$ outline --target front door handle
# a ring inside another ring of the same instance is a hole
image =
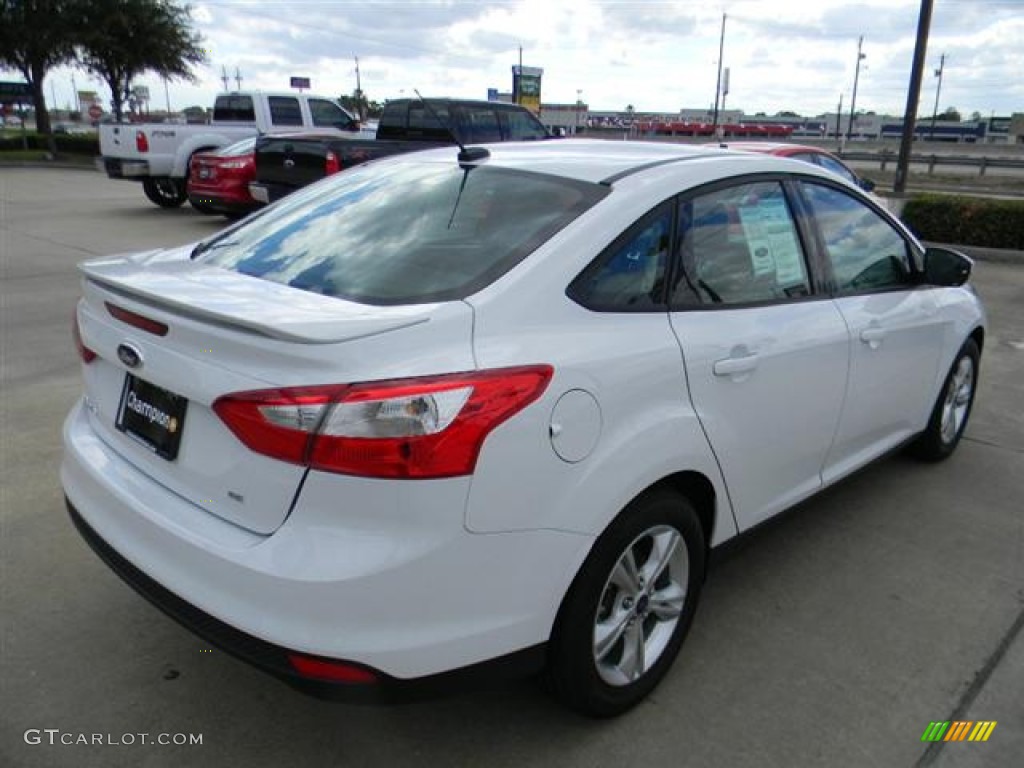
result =
[[[757,354],[751,354],[746,356],[725,358],[714,362],[713,367],[713,371],[716,376],[732,376],[751,372],[757,367],[759,359]]]

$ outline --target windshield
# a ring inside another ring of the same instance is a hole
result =
[[[196,252],[200,261],[304,290],[370,304],[407,304],[451,300],[465,297],[494,281],[607,193],[600,185],[552,176],[486,166],[464,169],[454,163],[407,160],[386,164],[374,164],[348,171],[293,195],[261,214],[199,247]]]

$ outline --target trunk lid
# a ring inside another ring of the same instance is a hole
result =
[[[420,337],[438,324],[460,350],[462,369],[471,368],[471,310],[461,303],[391,307],[366,306],[308,292],[190,261],[188,248],[90,261],[83,265],[85,293],[77,311],[82,342],[98,356],[83,368],[90,423],[98,435],[136,468],[206,511],[256,533],[270,534],[284,522],[307,469],[254,453],[244,446],[211,408],[222,395],[255,389],[362,381],[398,375]],[[150,422],[163,420],[154,439]],[[385,333],[395,337],[394,345],[381,339]],[[132,315],[146,319],[140,325]]]

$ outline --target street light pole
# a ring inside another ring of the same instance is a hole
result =
[[[722,79],[722,72],[725,28],[727,15],[723,12],[720,41],[717,76],[713,118],[713,126],[717,134],[719,111],[719,102]]]
[[[855,115],[855,109],[861,61],[866,58],[866,54],[862,53],[863,36],[860,36],[858,43],[857,56],[854,85],[851,100],[851,109],[850,120],[847,127],[846,140],[850,141]]]
[[[938,80],[930,132],[930,140],[934,142],[934,137],[935,125],[941,89],[944,67],[945,53],[940,56],[940,67],[933,71]]]

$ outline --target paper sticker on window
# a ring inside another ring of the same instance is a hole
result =
[[[755,275],[761,275],[775,273],[776,282],[781,287],[804,282],[804,273],[800,249],[785,201],[780,197],[765,197],[760,199],[756,205],[742,206],[738,209],[739,215],[747,240]]]

